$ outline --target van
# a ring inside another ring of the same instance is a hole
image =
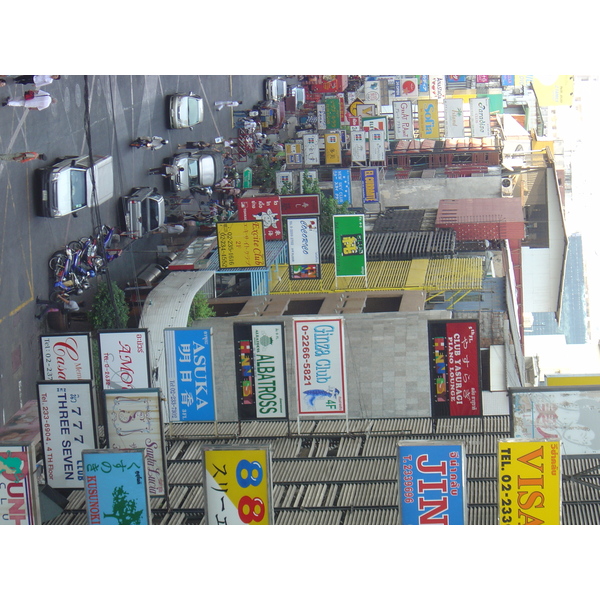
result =
[[[97,194],[97,203],[101,204],[113,198],[114,190],[113,162],[111,156],[93,156],[93,163],[89,163],[91,158],[87,155],[76,157],[66,157],[59,159],[52,165],[38,170],[41,180],[41,212],[44,217],[56,218],[75,213],[92,204],[92,168]]]

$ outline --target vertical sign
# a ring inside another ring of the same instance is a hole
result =
[[[148,388],[150,384],[150,378],[147,329],[133,330],[105,331],[99,332],[99,342],[103,389],[119,389]]]
[[[366,161],[366,135],[364,131],[350,131],[351,147],[351,158],[353,162],[362,162]]]
[[[273,525],[271,467],[271,447],[259,446],[229,446],[208,446],[203,448],[205,507],[205,517],[207,525]]]
[[[412,111],[412,102],[409,100],[404,100],[402,101],[394,101],[392,105],[393,106],[394,128],[394,134],[396,139],[414,139],[414,121]]]
[[[419,128],[419,137],[427,139],[436,138],[440,138],[439,129],[438,100],[418,99],[418,106]]]
[[[333,196],[339,205],[345,202],[351,204],[352,200],[351,193],[351,173],[350,169],[332,169],[333,183]]]
[[[279,196],[273,195],[269,196],[262,196],[237,199],[238,217],[239,221],[261,220],[263,224],[265,240],[268,241],[283,240],[283,233],[281,219],[281,209]]]
[[[333,215],[333,231],[334,251],[335,273],[336,277],[345,276],[366,276],[365,228],[364,215]]]
[[[462,98],[446,98],[444,101],[445,138],[464,137],[464,127],[463,106],[463,102]]]
[[[212,329],[178,328],[164,329],[165,352],[167,383],[167,393],[170,421],[216,421],[213,366],[212,339]]]
[[[382,131],[373,129],[369,131],[369,157],[370,161],[377,162],[385,161],[385,133]]]
[[[499,524],[506,525],[561,525],[561,461],[559,440],[544,441],[536,440],[511,440],[498,440],[498,502]]]
[[[319,234],[318,217],[309,217],[305,218],[287,218],[288,250],[290,272],[290,279],[316,279],[320,278],[320,255]]]
[[[72,334],[68,335],[58,334],[40,336],[43,364],[44,380],[91,380],[93,376],[91,362],[91,352],[89,340],[89,334]]]
[[[217,223],[217,242],[219,257],[219,265],[220,269],[231,268],[266,267],[264,228],[262,219],[254,221],[244,221]]]
[[[363,199],[363,203],[379,202],[379,195],[378,172],[377,168],[361,168],[361,176]]]
[[[429,92],[430,98],[434,99],[443,100],[446,95],[446,85],[445,76],[429,76]]]
[[[466,525],[467,508],[466,485],[466,455],[463,443],[442,442],[404,441],[398,444],[400,525],[425,525],[429,524],[450,525]]]
[[[28,446],[4,444],[0,445],[0,525],[30,525],[41,524],[41,519],[38,492],[38,485],[35,473],[35,448],[33,444]]]
[[[316,108],[317,110],[317,127],[319,130],[323,130],[327,129],[326,108],[324,103],[318,103]]]
[[[293,171],[279,171],[275,174],[276,176],[276,189],[278,194],[281,194],[283,192],[283,188],[286,184],[293,187],[294,182]]]
[[[341,137],[339,133],[326,133],[324,137],[325,137],[325,159],[326,164],[341,164]]]
[[[470,124],[472,137],[489,137],[491,134],[490,117],[489,98],[485,97],[473,98],[469,100],[470,110]]]
[[[419,76],[402,76],[400,80],[400,91],[401,97],[406,98],[417,98],[419,93]]]
[[[344,334],[342,318],[329,319],[325,318],[302,319],[293,319],[298,411],[298,415],[333,414],[347,414]]]
[[[304,165],[316,165],[320,164],[319,138],[318,134],[303,134]]]
[[[301,165],[303,162],[303,153],[302,144],[296,143],[286,143],[285,148],[286,164],[291,165]]]
[[[39,415],[47,485],[56,488],[83,488],[83,471],[81,454],[83,450],[96,448],[97,442],[96,428],[94,417],[91,381],[64,381],[62,382],[39,382],[37,386]]]
[[[109,448],[113,449],[136,448],[145,450],[147,483],[150,496],[167,496],[166,469],[166,458],[163,431],[162,414],[160,404],[159,389],[133,390],[105,391],[106,419],[106,432]]]
[[[236,365],[238,416],[240,420],[252,420],[270,418],[287,418],[286,370],[283,324],[279,323],[252,324],[242,323],[234,323],[234,350]]]
[[[340,100],[336,97],[326,97],[325,100],[326,122],[326,129],[338,129],[341,127],[340,110]]]
[[[88,525],[151,525],[150,504],[146,476],[144,449],[121,449],[119,450],[84,450],[82,454],[83,458],[85,494]]]

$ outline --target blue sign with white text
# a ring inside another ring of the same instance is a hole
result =
[[[350,169],[332,169],[333,179],[333,196],[339,205],[345,202],[352,203],[351,182],[351,176]]]
[[[429,524],[452,525],[464,525],[466,520],[465,463],[465,455],[463,445],[457,444],[401,442],[398,449],[399,467],[399,491],[400,525],[422,525]]]

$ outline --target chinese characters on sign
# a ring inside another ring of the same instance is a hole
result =
[[[217,223],[217,242],[219,254],[219,267],[223,269],[227,268],[266,267],[265,245],[263,220],[243,221],[223,223]]]
[[[279,196],[258,196],[260,197],[243,198],[237,199],[238,213],[238,220],[243,221],[262,220],[264,228],[265,241],[278,240],[283,240],[283,234],[281,216],[281,208]]]

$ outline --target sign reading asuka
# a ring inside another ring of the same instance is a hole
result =
[[[294,319],[293,323],[296,372],[298,414],[345,414],[347,409],[346,404],[346,381],[343,318],[329,319],[313,318],[315,319]]]
[[[364,215],[334,215],[333,220],[333,230],[334,250],[335,276],[366,276],[365,232]]]

